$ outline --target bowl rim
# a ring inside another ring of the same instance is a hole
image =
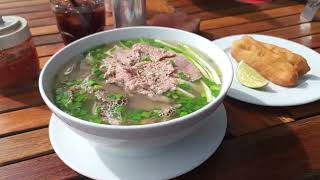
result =
[[[73,116],[63,111],[54,104],[48,97],[45,91],[43,86],[44,74],[48,67],[55,63],[54,62],[53,59],[61,52],[77,43],[98,35],[118,31],[122,31],[126,30],[129,31],[132,29],[146,29],[150,30],[155,29],[169,31],[173,31],[176,33],[184,33],[192,36],[196,36],[201,39],[205,41],[212,41],[197,34],[178,29],[165,27],[155,26],[135,26],[133,27],[126,27],[107,30],[101,32],[95,33],[85,37],[79,39],[67,45],[56,52],[48,61],[41,70],[39,78],[39,88],[40,94],[46,104],[52,111],[52,112],[62,116],[71,121],[77,124],[80,124],[91,127],[98,128],[118,130],[139,129],[146,129],[157,128],[171,125],[179,123],[195,116],[204,112],[208,110],[215,104],[223,99],[231,85],[234,71],[231,61],[228,57],[226,53],[220,48],[212,42],[212,46],[219,51],[223,52],[225,56],[227,69],[231,70],[230,71],[230,77],[223,77],[222,85],[226,86],[225,91],[220,91],[220,95],[200,109],[182,117],[176,118],[166,121],[155,123],[139,125],[119,125],[99,124],[81,119]]]

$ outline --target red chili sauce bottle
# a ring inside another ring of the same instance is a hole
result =
[[[10,87],[15,87],[20,85],[24,85],[31,82],[37,78],[39,71],[39,63],[35,47],[33,43],[30,31],[27,22],[24,18],[16,16],[0,16],[0,89],[6,89]]]

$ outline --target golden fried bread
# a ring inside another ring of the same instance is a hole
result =
[[[259,44],[263,46],[274,53],[280,55],[283,59],[287,61],[294,66],[297,70],[300,76],[306,74],[310,69],[306,61],[303,57],[288,50],[284,48],[279,47],[275,45],[270,44],[261,42],[256,40],[249,36],[244,36],[243,39],[245,41],[248,43],[257,44],[255,45]]]
[[[271,44],[263,43],[262,43],[265,47],[273,52],[278,54],[280,55],[286,60],[294,66],[297,70],[299,74],[299,76],[301,76],[307,73],[310,69],[310,68],[308,65],[306,60],[301,56],[297,54],[293,53],[290,51],[284,48],[279,47]]]
[[[287,87],[296,85],[298,81],[299,75],[297,69],[287,60],[280,54],[270,50],[270,49],[265,47],[262,43],[251,38],[252,37],[245,36],[240,40],[234,41],[231,50],[232,55],[238,62],[242,60],[247,64],[252,67],[260,73],[264,77],[272,82],[281,86],[287,86]]]

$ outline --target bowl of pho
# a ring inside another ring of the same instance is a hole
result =
[[[233,73],[231,63],[226,54],[209,40],[195,34],[176,29],[160,27],[147,27],[141,26],[116,29],[93,34],[73,42],[57,52],[47,63],[40,74],[39,85],[41,95],[45,102],[55,115],[74,131],[94,144],[102,144],[110,148],[147,148],[166,145],[190,134],[211,119],[205,118],[214,112],[221,103],[232,81]]]

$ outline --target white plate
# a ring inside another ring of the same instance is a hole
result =
[[[227,119],[225,110],[222,104],[215,113],[208,117],[211,119],[208,123],[192,135],[185,138],[180,141],[165,147],[162,151],[158,151],[153,154],[134,156],[126,156],[114,154],[104,150],[91,146],[87,141],[72,131],[60,120],[54,115],[52,115],[49,126],[49,135],[52,146],[59,157],[67,165],[79,173],[94,179],[134,179],[141,180],[146,179],[150,180],[155,179],[169,179],[183,174],[197,167],[211,156],[219,146],[225,134],[227,123]]]
[[[282,87],[274,84],[270,82],[267,87],[262,90],[257,90],[246,87],[240,84],[236,77],[235,78],[236,73],[234,73],[234,77],[232,85],[228,92],[228,96],[246,102],[259,105],[272,106],[289,106],[300,105],[312,102],[320,99],[320,54],[316,52],[309,48],[297,43],[287,40],[275,37],[262,35],[250,35],[255,39],[264,42],[280,46],[296,53],[304,57],[307,61],[311,69],[308,73],[300,78],[298,86],[291,88]],[[232,61],[234,70],[236,71],[237,63],[232,57],[230,53],[230,49],[233,41],[239,39],[244,35],[237,35],[235,36],[231,36],[215,40],[214,43],[224,50]]]

